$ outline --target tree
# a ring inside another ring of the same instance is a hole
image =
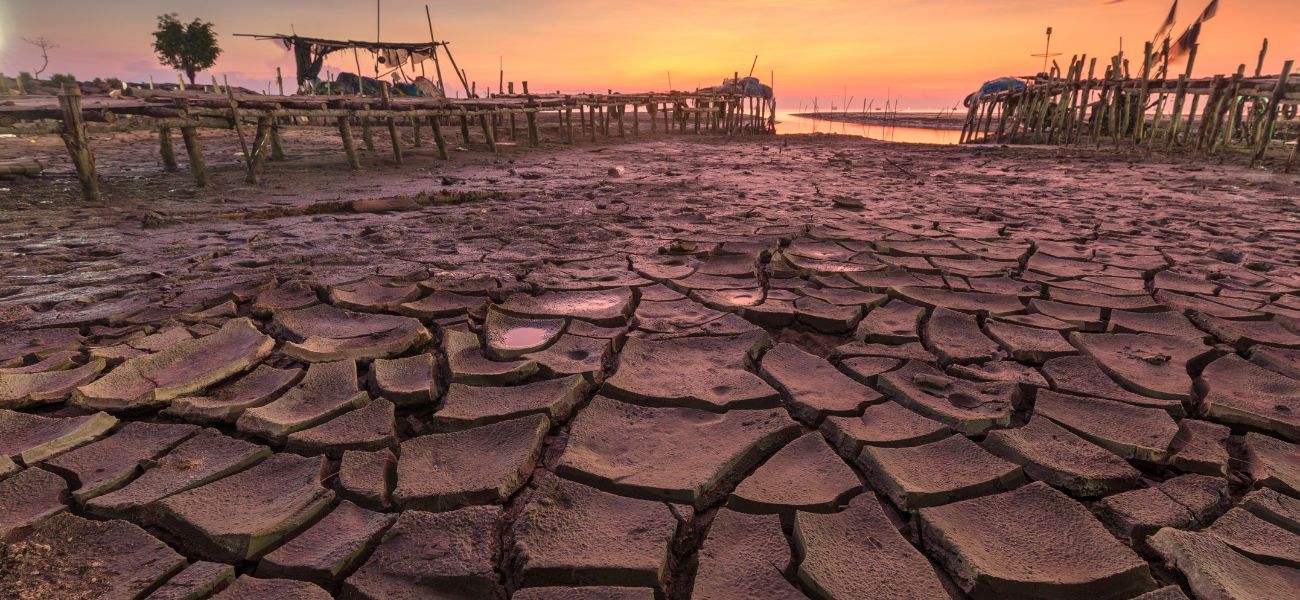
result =
[[[214,65],[222,51],[218,46],[213,24],[196,18],[187,24],[181,22],[175,12],[158,16],[158,29],[154,32],[155,40],[153,46],[162,64],[184,72],[193,85],[197,73]]]
[[[38,80],[43,71],[48,67],[49,62],[48,51],[59,46],[47,38],[42,37],[36,38],[22,38],[24,42],[37,47],[41,52],[43,63],[41,67],[35,71],[35,76]]]

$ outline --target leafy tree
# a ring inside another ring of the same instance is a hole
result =
[[[61,74],[55,73],[50,76],[50,82],[56,85],[61,86],[66,83],[69,84],[77,83],[75,76],[71,74]]]
[[[158,16],[158,27],[154,34],[155,39],[153,46],[162,64],[184,72],[193,86],[197,72],[213,66],[221,53],[212,24],[196,18],[187,24],[181,22],[175,12]]]

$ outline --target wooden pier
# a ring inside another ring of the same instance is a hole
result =
[[[1300,105],[1300,80],[1293,72],[1294,61],[1286,61],[1280,74],[1264,75],[1264,51],[1260,56],[1253,75],[1247,76],[1244,63],[1234,74],[1192,79],[1196,50],[1192,48],[1183,74],[1171,75],[1168,64],[1157,64],[1160,54],[1147,43],[1142,62],[1132,69],[1122,53],[1112,57],[1099,76],[1097,59],[1075,55],[1065,72],[1055,69],[1045,77],[1029,78],[1027,87],[978,96],[971,101],[960,139],[961,143],[990,144],[1115,145],[1209,157],[1230,151],[1247,154],[1253,166],[1279,147],[1288,172],[1295,167],[1297,158],[1296,141],[1300,131],[1296,108]]]
[[[56,102],[50,97],[11,97],[13,106],[0,106],[0,130],[21,126],[24,133],[58,134],[64,139],[87,200],[99,201],[98,175],[87,123],[107,124],[113,129],[156,129],[164,170],[177,171],[173,132],[179,130],[196,185],[204,186],[209,182],[197,131],[202,128],[232,130],[239,138],[248,183],[260,183],[267,162],[284,158],[281,130],[288,127],[336,127],[350,169],[361,169],[354,132],[358,127],[367,150],[373,147],[373,128],[390,136],[396,163],[404,162],[400,130],[410,130],[415,147],[423,145],[423,131],[430,130],[440,159],[450,159],[450,141],[443,127],[458,128],[465,147],[471,147],[471,129],[481,130],[484,150],[496,153],[499,140],[508,139],[536,147],[546,139],[565,144],[608,137],[625,137],[652,134],[736,135],[774,133],[776,100],[728,92],[607,93],[603,94],[530,94],[524,81],[524,93],[465,99],[390,97],[386,89],[381,97],[322,95],[283,96],[208,92],[129,88],[123,98],[83,97],[79,85],[65,85]]]

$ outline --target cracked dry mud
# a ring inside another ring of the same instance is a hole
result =
[[[325,158],[283,162],[267,189],[238,188],[234,168],[216,167],[218,186],[200,192],[144,163],[135,179],[109,179],[118,208],[40,205],[67,192],[47,179],[22,190],[27,207],[0,216],[0,540],[0,597],[7,598],[791,598],[981,598],[1074,599],[1291,597],[1300,586],[1300,240],[1295,180],[1230,166],[1137,164],[1083,152],[902,147],[846,138],[641,141],[634,144],[459,155],[449,165],[414,151],[405,172],[370,164],[360,180],[320,167]],[[403,188],[426,194],[413,211],[360,213],[380,207]],[[123,139],[104,144],[103,161],[137,160]],[[289,136],[287,146],[327,153],[326,139]]]

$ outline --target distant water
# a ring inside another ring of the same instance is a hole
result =
[[[959,143],[960,131],[954,130],[891,126],[885,125],[841,122],[797,116],[789,112],[778,111],[777,134],[796,134],[823,133],[858,136],[879,140],[906,143],[951,145]]]

